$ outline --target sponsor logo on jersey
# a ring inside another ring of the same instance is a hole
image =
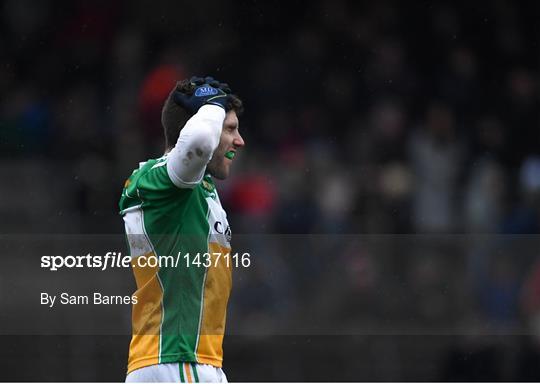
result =
[[[207,190],[209,192],[213,192],[214,190],[214,186],[212,184],[205,180],[203,180],[202,183],[203,188]]]
[[[215,88],[208,86],[202,86],[204,87],[197,88],[195,92],[195,96],[198,97],[203,97],[207,96],[216,95],[218,92],[219,91]]]
[[[217,221],[214,224],[214,230],[219,234],[224,234],[227,240],[230,242],[232,238],[232,232],[229,224],[227,226],[225,229],[224,227],[222,223],[223,222]]]
[[[215,191],[215,186],[209,182],[205,180],[203,180],[201,184],[204,194],[206,197],[210,197],[215,200],[217,199],[216,190]]]

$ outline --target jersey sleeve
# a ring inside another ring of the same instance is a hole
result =
[[[206,167],[219,143],[223,122],[225,118],[225,112],[223,108],[212,105],[203,105],[195,115],[191,117],[181,131],[177,142],[175,146],[168,155],[167,160],[166,169],[169,176],[174,185],[180,188],[193,188],[200,183],[204,175]]]

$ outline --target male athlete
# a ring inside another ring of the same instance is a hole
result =
[[[221,368],[223,357],[222,343],[224,333],[227,303],[231,287],[231,264],[226,255],[230,254],[230,230],[225,212],[222,207],[212,178],[225,179],[237,150],[245,145],[239,131],[238,115],[242,112],[242,101],[231,92],[227,84],[219,82],[210,77],[194,78],[177,83],[165,103],[162,112],[166,148],[164,156],[141,163],[126,182],[120,201],[120,208],[130,249],[137,290],[134,294],[137,298],[132,314],[132,339],[130,343],[127,382],[227,382],[226,377]],[[174,256],[178,262],[174,265],[156,265],[148,261],[157,256]],[[195,261],[198,253],[201,261],[210,258],[204,265]]]

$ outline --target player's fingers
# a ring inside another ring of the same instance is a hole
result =
[[[219,81],[214,79],[213,77],[208,76],[205,78],[205,82],[209,85],[215,88],[218,88],[220,83],[219,82]]]
[[[195,76],[193,76],[190,80],[190,81],[193,85],[197,86],[201,85],[205,83],[205,80],[203,78]]]
[[[230,94],[232,92],[229,85],[226,83],[220,83],[219,86],[219,88],[225,92],[225,93]]]

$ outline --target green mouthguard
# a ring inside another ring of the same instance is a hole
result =
[[[225,157],[232,160],[235,156],[235,152],[232,151],[228,151],[225,155]]]

